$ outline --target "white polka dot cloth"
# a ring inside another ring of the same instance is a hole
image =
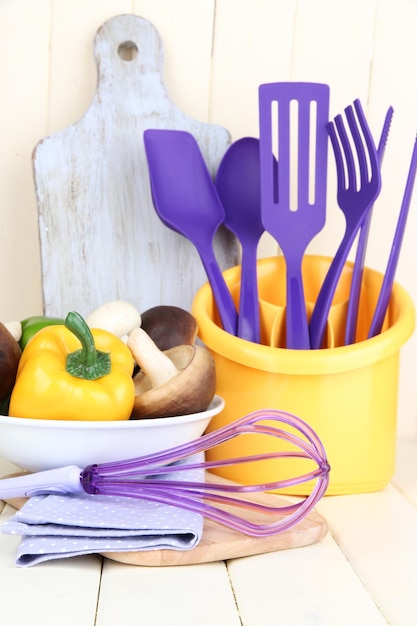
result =
[[[169,505],[126,497],[80,494],[82,495],[52,495],[32,497],[15,515],[2,525],[2,533],[23,535],[17,554],[16,565],[20,567],[27,567],[52,559],[57,559],[92,553],[169,549],[180,550],[189,550],[196,546],[201,538],[203,530],[203,517],[199,514]],[[193,469],[159,476],[161,481],[165,479],[173,480],[204,481],[204,469]],[[192,462],[202,460],[200,454],[179,463]]]

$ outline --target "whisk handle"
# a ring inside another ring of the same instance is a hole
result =
[[[80,478],[83,471],[78,467],[73,465],[61,468],[42,471],[30,474],[2,479],[0,481],[0,499],[23,497],[31,497],[37,495],[61,494],[80,493],[84,492]]]

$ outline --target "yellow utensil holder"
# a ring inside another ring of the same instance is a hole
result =
[[[414,306],[409,294],[395,282],[383,330],[377,337],[366,339],[383,278],[381,273],[365,267],[359,312],[356,342],[348,346],[342,346],[352,268],[351,262],[346,264],[331,308],[324,347],[319,350],[293,350],[282,347],[285,343],[285,261],[282,256],[258,260],[258,279],[262,333],[262,344],[257,344],[232,336],[221,329],[209,283],[202,286],[195,296],[191,310],[198,323],[199,337],[212,353],[216,364],[217,386],[216,393],[225,399],[225,409],[211,421],[208,431],[212,431],[254,411],[262,409],[278,409],[297,415],[311,425],[322,440],[331,466],[328,495],[360,493],[381,490],[390,482],[395,467],[397,406],[400,350],[413,333],[415,322]],[[221,476],[242,483],[269,482],[306,473],[312,468],[305,459],[282,458],[278,460],[232,466],[217,471]],[[271,449],[271,438],[254,434],[234,439],[207,452],[207,459],[212,460],[289,449],[281,439],[275,439]],[[311,314],[315,299],[331,261],[329,257],[307,255],[302,263],[307,313]],[[237,304],[240,284],[240,265],[224,271],[224,276]],[[297,495],[307,495],[314,484],[310,481],[279,492]]]

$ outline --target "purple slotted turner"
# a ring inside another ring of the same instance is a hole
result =
[[[326,215],[327,166],[328,138],[326,128],[329,110],[329,87],[322,83],[267,83],[259,87],[261,185],[261,200],[262,220],[265,228],[277,241],[285,257],[287,281],[286,312],[286,348],[309,349],[310,343],[302,274],[302,260],[308,244],[324,227]],[[275,142],[278,150],[278,176],[274,175],[273,158]],[[292,200],[291,184],[295,182],[296,198]]]

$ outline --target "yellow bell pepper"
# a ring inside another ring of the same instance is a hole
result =
[[[39,331],[23,351],[18,368],[15,385],[10,398],[9,414],[16,417],[64,420],[122,420],[129,419],[133,408],[135,392],[132,376],[134,364],[133,357],[129,349],[121,340],[111,333],[98,329],[90,330],[83,318],[78,313],[70,312],[67,317],[64,325],[49,326]]]

